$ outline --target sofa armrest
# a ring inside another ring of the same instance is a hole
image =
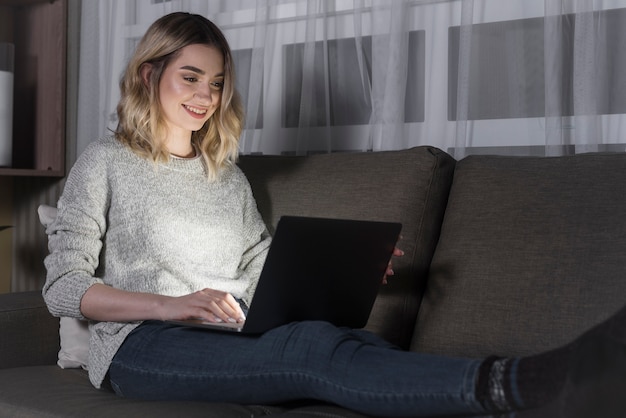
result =
[[[59,349],[59,319],[52,316],[45,305],[40,291],[30,291],[4,294],[0,294],[0,368],[43,365],[56,363]]]

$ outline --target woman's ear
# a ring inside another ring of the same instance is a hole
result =
[[[149,63],[145,63],[141,65],[140,70],[140,74],[145,87],[149,90],[150,90],[150,79],[152,72],[153,69],[153,65]]]

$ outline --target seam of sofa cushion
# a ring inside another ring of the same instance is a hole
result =
[[[416,263],[420,257],[419,255],[423,250],[420,246],[420,237],[424,228],[424,215],[426,211],[427,205],[431,198],[433,182],[433,170],[437,168],[437,156],[433,153],[431,148],[429,148],[429,153],[434,157],[429,171],[430,175],[427,189],[423,203],[421,213],[416,213],[415,216],[420,220],[417,224],[415,244],[415,249],[413,252],[413,257],[410,262],[410,266],[409,277],[413,278],[417,272],[416,271]],[[419,311],[419,305],[421,305],[421,299],[418,303],[416,315],[412,322],[403,328],[406,335],[403,336],[403,340],[409,341],[410,343],[417,318],[417,314]],[[403,314],[402,318],[406,318],[410,308],[408,305],[409,300],[404,298]],[[422,292],[426,284],[422,284],[422,289],[418,289],[418,292]]]
[[[40,305],[42,306],[33,306],[11,307],[4,307],[0,306],[0,313],[7,313],[14,312],[29,311],[41,310],[43,309],[47,311],[47,307],[44,305]]]
[[[429,172],[431,173],[425,197],[422,208],[422,212],[417,215],[420,220],[418,224],[417,231],[417,237],[421,236],[422,231],[423,233],[425,219],[424,218],[428,204],[432,198],[432,191],[434,180],[434,176],[433,174],[438,167],[439,163],[438,156],[436,156],[431,148],[428,148],[429,152],[433,157],[433,161],[430,168]],[[415,272],[412,270],[415,268],[415,264],[418,258],[418,253],[422,252],[424,248],[418,248],[419,243],[420,245],[420,240],[416,240],[416,246],[411,263],[411,277]]]
[[[440,170],[442,166],[442,155],[449,155],[436,148],[428,147],[428,151],[433,157],[429,170],[430,176],[422,207],[421,213],[415,213],[420,221],[417,226],[416,237],[421,237],[424,230],[424,225],[426,221],[425,216],[432,201],[433,197],[434,184],[437,179],[441,175]],[[415,271],[417,263],[420,258],[424,256],[424,241],[416,238],[416,245],[411,262],[410,278],[414,276],[417,272]],[[417,308],[417,313],[409,327],[405,327],[406,338],[411,341],[417,321],[417,315],[421,306],[422,301],[420,297]],[[427,285],[426,279],[417,291],[423,295]],[[410,310],[407,305],[408,301],[405,299],[403,310],[405,314]],[[431,260],[434,253],[434,247],[432,253],[430,254]],[[439,231],[442,228],[440,224]],[[426,270],[423,274],[427,274]]]

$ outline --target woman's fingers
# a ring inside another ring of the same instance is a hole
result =
[[[209,297],[210,301],[208,309],[214,316],[217,322],[242,322],[245,318],[243,312],[239,304],[233,296],[229,293],[211,289],[205,289],[201,292]]]
[[[170,308],[166,319],[200,319],[212,322],[241,322],[246,319],[239,304],[231,294],[217,290],[207,288],[188,295],[170,299]]]

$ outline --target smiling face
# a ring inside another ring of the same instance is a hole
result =
[[[220,105],[224,81],[224,59],[222,53],[216,48],[199,44],[193,44],[180,49],[176,56],[163,71],[159,84],[159,97],[163,117],[168,130],[167,145],[171,152],[176,148],[185,143],[190,145],[191,132],[199,130],[215,112]]]

